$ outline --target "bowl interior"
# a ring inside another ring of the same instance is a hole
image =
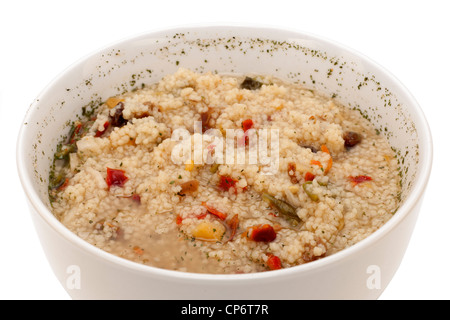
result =
[[[143,84],[153,83],[182,67],[199,72],[228,73],[247,73],[268,74],[318,90],[357,110],[374,124],[379,133],[386,136],[396,154],[403,191],[398,195],[403,203],[415,192],[419,192],[428,171],[424,166],[430,163],[431,143],[426,122],[418,106],[411,96],[395,78],[371,61],[360,54],[335,43],[308,34],[274,29],[244,27],[207,27],[164,31],[145,34],[110,46],[84,58],[70,67],[50,84],[32,104],[25,118],[18,149],[19,170],[28,196],[50,208],[47,191],[49,168],[58,141],[68,133],[70,121],[82,113],[82,106],[94,106],[113,95],[138,88]],[[52,219],[49,209],[45,214],[47,219]]]

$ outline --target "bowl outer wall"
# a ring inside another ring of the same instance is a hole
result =
[[[108,254],[86,243],[61,226],[39,199],[28,180],[32,179],[24,156],[26,144],[22,128],[18,143],[18,164],[19,174],[30,204],[33,219],[47,256],[57,277],[67,289],[68,266],[79,265],[82,273],[81,288],[67,291],[74,298],[100,298],[104,297],[123,298],[288,298],[376,298],[391,279],[401,260],[413,229],[431,165],[431,143],[429,131],[420,109],[414,100],[412,104],[416,109],[418,130],[423,133],[424,139],[421,156],[423,172],[419,172],[419,186],[412,190],[410,198],[391,220],[383,228],[367,239],[348,249],[322,260],[305,265],[284,270],[261,274],[212,276],[174,272],[141,266]],[[380,267],[382,283],[380,288],[368,289],[366,282],[369,276],[367,268],[374,265]],[[290,36],[314,38],[314,36],[293,32]],[[31,119],[34,111],[30,109],[26,119]],[[281,33],[285,31],[279,30],[275,32]],[[359,53],[352,52],[356,57]],[[248,28],[247,33],[253,32]]]
[[[119,257],[107,257],[108,254],[100,250],[88,250],[64,237],[46,222],[30,203],[31,215],[44,251],[55,275],[68,293],[74,299],[189,299],[263,300],[284,299],[376,299],[384,290],[396,272],[406,249],[420,209],[420,202],[394,229],[383,234],[381,238],[352,254],[347,254],[327,263],[312,262],[307,268],[294,267],[286,270],[267,272],[263,274],[235,275],[209,275],[182,273],[143,266],[137,264],[131,265]]]

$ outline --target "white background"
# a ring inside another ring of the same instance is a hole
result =
[[[332,39],[365,54],[392,72],[414,95],[423,109],[431,126],[434,142],[434,165],[427,192],[413,236],[400,268],[380,299],[450,299],[450,209],[448,204],[450,185],[450,143],[448,129],[450,125],[450,29],[448,1],[384,1],[311,1],[260,0],[190,1],[161,0],[157,1],[100,1],[96,0],[60,1],[16,1],[1,1],[0,8],[0,151],[1,155],[0,174],[0,299],[70,299],[53,274],[45,258],[32,224],[18,177],[15,161],[15,145],[20,124],[30,103],[51,80],[76,60],[98,49],[129,36],[161,28],[206,23],[238,23],[266,25],[304,31]]]

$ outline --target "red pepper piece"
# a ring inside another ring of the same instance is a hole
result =
[[[202,214],[196,216],[197,219],[201,220],[206,218],[208,213],[209,212],[206,212]]]
[[[83,126],[84,125],[80,122],[77,122],[77,123],[73,132],[69,140],[70,145],[71,144],[74,144],[78,139],[80,137],[78,137]]]
[[[231,230],[230,236],[228,240],[228,241],[232,241],[236,233],[238,227],[239,221],[239,219],[238,214],[235,214],[230,220],[228,224]]]
[[[97,130],[96,135],[95,133],[95,137],[99,137],[103,135],[106,131],[109,126],[109,122],[107,121],[106,121],[103,126],[104,128],[104,130],[102,131]]]
[[[281,261],[279,257],[272,254],[268,254],[268,258],[266,262],[266,263],[270,270],[277,270],[282,268]]]
[[[252,119],[247,119],[242,122],[242,127],[244,131],[245,132],[253,127],[254,123],[253,123]]]
[[[228,191],[231,187],[235,187],[237,180],[235,180],[228,176],[220,176],[220,181],[218,186],[221,190],[226,191]]]
[[[123,186],[128,179],[129,178],[125,176],[125,170],[107,168],[107,171],[106,182],[108,186],[108,190],[111,186],[114,186],[123,187]]]
[[[253,120],[251,119],[247,119],[242,122],[242,126],[244,133],[245,133],[254,126]],[[249,143],[249,138],[247,134],[245,134],[245,145],[248,145]]]
[[[276,239],[276,233],[274,229],[271,225],[267,224],[263,224],[265,225],[257,225],[250,228],[248,235],[249,239],[258,242],[270,242]]]
[[[56,189],[61,190],[63,190],[68,186],[69,182],[69,178],[66,178],[64,182]]]
[[[353,186],[354,186],[360,183],[368,181],[370,181],[373,179],[369,176],[364,175],[361,175],[357,176],[349,176],[349,180],[351,181]]]
[[[315,177],[315,175],[310,172],[306,172],[305,177],[305,181],[313,181]]]
[[[226,214],[221,212],[214,208],[208,205],[207,204],[206,202],[202,202],[202,204],[205,208],[206,206],[207,211],[222,220],[225,220],[227,216]]]
[[[205,212],[205,213],[200,214],[194,217],[200,220],[205,219],[208,213],[209,212]],[[177,225],[181,225],[183,220],[183,218],[179,215],[177,215],[176,220],[175,220]]]

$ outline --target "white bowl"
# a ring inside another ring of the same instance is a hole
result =
[[[415,224],[430,172],[432,161],[432,141],[428,125],[418,104],[404,86],[388,72],[365,56],[341,45],[313,35],[292,31],[261,27],[208,26],[165,30],[142,35],[119,42],[86,57],[71,66],[44,89],[28,110],[18,138],[17,151],[18,170],[35,226],[43,248],[56,276],[73,299],[373,299],[379,297],[392,278],[401,262]],[[358,108],[388,139],[396,153],[402,177],[402,205],[385,225],[367,238],[353,246],[323,259],[299,266],[276,271],[248,274],[216,275],[187,273],[160,269],[138,264],[107,253],[77,237],[58,221],[50,212],[47,190],[49,169],[57,142],[68,131],[67,122],[81,112],[81,106],[138,87],[143,83],[155,82],[165,75],[175,72],[180,66],[200,71],[271,74],[286,80],[297,81],[304,85],[332,95],[352,108]]]

